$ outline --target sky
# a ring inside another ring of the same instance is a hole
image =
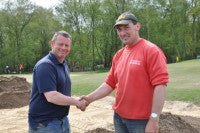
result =
[[[34,3],[35,3],[35,4],[43,7],[46,8],[54,7],[55,5],[59,4],[59,0],[29,0]]]
[[[60,3],[60,1],[58,0],[30,0],[31,2],[37,5],[41,6],[45,8],[48,8],[53,7]],[[8,0],[0,0],[0,8],[4,6],[3,5],[6,1],[10,1]]]

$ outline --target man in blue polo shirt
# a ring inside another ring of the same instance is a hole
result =
[[[49,54],[44,57],[39,61],[36,64],[33,71],[33,78],[32,89],[30,99],[29,111],[28,115],[29,129],[29,133],[69,133],[70,129],[69,122],[67,116],[69,111],[70,105],[73,105],[84,109],[85,103],[78,100],[78,99],[71,97],[71,83],[69,75],[69,72],[67,64],[65,60],[66,56],[69,54],[72,44],[72,40],[70,34],[64,31],[60,31],[55,33],[52,39],[50,44],[52,49]]]

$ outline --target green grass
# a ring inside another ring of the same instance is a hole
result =
[[[168,65],[170,80],[170,81],[167,88],[167,100],[172,100],[187,101],[192,102],[197,105],[200,106],[200,60],[188,60],[190,61],[185,61],[177,63],[169,64]],[[85,95],[91,92],[104,82],[105,79],[107,74],[107,71],[100,71],[96,72],[85,72],[71,73],[72,85],[72,94],[75,95]]]
[[[200,106],[200,60],[190,60],[188,61],[184,61],[179,63],[169,64],[168,65],[169,72],[170,76],[170,81],[167,88],[167,98],[168,100],[172,100],[187,101],[192,102],[197,105]]]
[[[167,92],[167,99],[170,100],[186,101],[192,102],[193,103],[199,106],[200,106],[200,90],[198,89],[168,89]]]
[[[167,88],[167,100],[172,100],[187,101],[192,102],[197,105],[200,106],[200,60],[188,60],[190,61],[185,61],[178,63],[168,64],[169,73],[170,77],[170,81]],[[72,81],[72,95],[78,95],[76,96],[85,95],[93,91],[103,83],[108,73],[108,71],[97,71],[95,72],[71,72],[70,76]],[[32,75],[30,74],[19,74],[14,76],[26,77],[28,82],[32,83]]]
[[[97,71],[99,72],[75,72],[70,74],[70,75],[72,82],[72,95],[85,95],[91,92],[101,85],[104,81],[106,77],[107,73],[108,72],[101,72]]]
[[[200,60],[191,60],[182,62],[179,63],[169,64],[168,67],[170,75],[170,83],[168,87],[170,88],[183,89],[200,89]]]

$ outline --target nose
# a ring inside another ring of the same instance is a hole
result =
[[[124,36],[126,33],[124,29],[120,29],[122,30],[118,31],[118,35],[120,36]]]

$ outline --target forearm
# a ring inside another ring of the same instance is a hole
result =
[[[48,102],[58,105],[62,105],[64,106],[69,105],[73,105],[77,106],[78,104],[78,100],[72,97],[66,96],[56,91],[52,91],[44,93],[45,96]]]
[[[88,99],[90,103],[94,101],[102,98],[110,94],[113,90],[108,84],[104,83],[94,91],[91,93],[87,95]]]
[[[164,85],[159,85],[154,88],[153,100],[152,109],[152,113],[155,113],[159,115],[161,114],[165,99],[165,92],[166,94],[165,90],[166,86]],[[147,124],[145,129],[145,133],[158,133],[159,131],[159,117],[150,117],[150,118]]]
[[[161,114],[163,106],[164,106],[165,97],[166,93],[165,88],[166,90],[166,85],[159,85],[154,88],[153,100],[152,109],[152,113],[155,113],[159,115]]]

